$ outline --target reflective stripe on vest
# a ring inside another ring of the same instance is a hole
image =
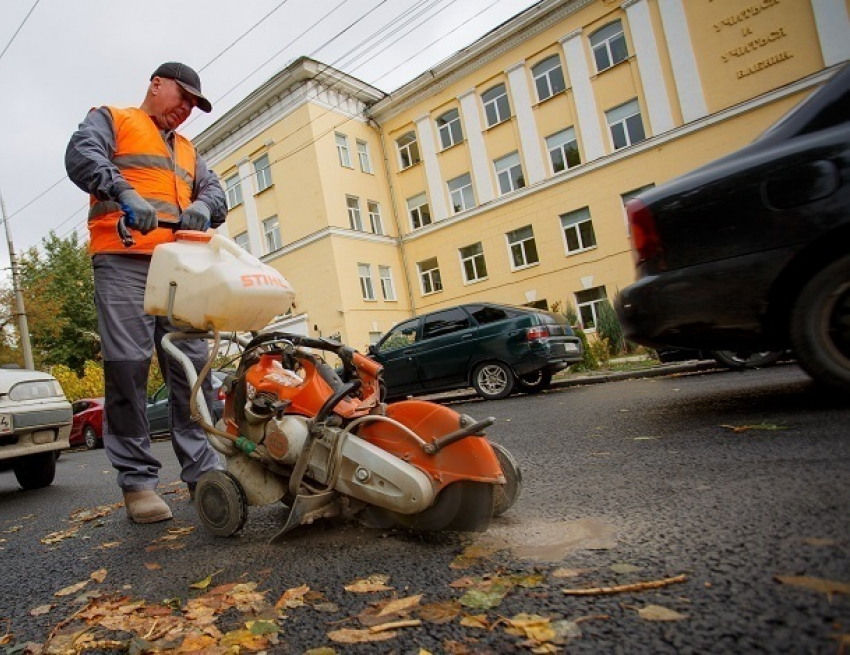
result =
[[[172,153],[153,120],[141,109],[134,108],[122,109],[107,107],[112,117],[116,136],[115,152],[112,161],[123,177],[141,196],[155,208],[161,223],[176,224],[182,211],[191,203],[196,159],[195,149],[187,139],[175,133]],[[114,201],[100,201],[91,196],[89,215],[90,253],[134,253],[151,254],[157,244],[175,240],[173,232],[170,228],[156,229],[145,236],[133,231],[136,246],[125,248],[117,235],[116,224],[122,213],[119,203]]]

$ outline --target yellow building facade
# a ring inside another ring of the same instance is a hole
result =
[[[850,0],[542,0],[447,60],[388,95],[342,72],[305,57],[291,64],[195,139],[195,144],[226,185],[230,210],[223,232],[285,275],[297,290],[296,310],[275,323],[276,328],[339,339],[361,349],[408,316],[464,302],[481,301],[575,309],[584,328],[593,330],[597,307],[634,280],[630,239],[623,206],[630,197],[745,145],[850,59]]]

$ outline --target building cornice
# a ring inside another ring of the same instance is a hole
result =
[[[337,237],[350,240],[363,241],[379,244],[397,246],[399,242],[397,238],[385,235],[378,235],[371,233],[331,226],[324,228],[299,239],[259,258],[267,264],[277,259],[292,253],[318,241],[332,237]]]
[[[379,122],[383,123],[429,97],[442,91],[453,84],[487,65],[494,60],[561,21],[566,17],[582,9],[596,0],[542,0],[472,44],[372,105],[367,112]]]

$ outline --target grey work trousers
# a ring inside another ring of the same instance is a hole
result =
[[[183,367],[166,354],[160,344],[165,333],[179,331],[164,318],[144,314],[143,303],[150,258],[130,255],[97,254],[92,258],[95,286],[95,297],[104,366],[105,388],[105,407],[103,437],[106,453],[116,471],[118,485],[125,491],[153,489],[158,485],[161,464],[151,452],[151,442],[146,415],[147,383],[154,346],[170,395],[171,441],[181,467],[181,479],[192,487],[206,471],[222,468],[220,460],[199,424],[190,418],[189,401],[191,390]],[[188,355],[199,372],[208,358],[208,342],[200,339],[174,341],[180,350]],[[209,375],[202,386],[208,407],[212,408],[212,386]]]

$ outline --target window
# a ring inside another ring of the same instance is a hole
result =
[[[358,263],[358,271],[361,289],[361,293],[364,300],[370,301],[374,301],[375,297],[370,264]]]
[[[650,183],[650,184],[637,188],[622,194],[621,195],[624,213],[624,219],[626,227],[626,231],[627,235],[630,235],[630,226],[628,216],[625,207],[628,202],[642,193],[654,187],[655,183]]]
[[[583,330],[595,330],[598,318],[599,305],[603,303],[608,302],[605,287],[602,286],[575,293],[578,313]]]
[[[399,138],[396,142],[398,148],[400,161],[401,170],[407,169],[421,161],[415,132],[412,131]]]
[[[339,133],[335,133],[336,145],[341,166],[348,168],[352,168],[349,151],[348,140],[347,136]]]
[[[469,317],[462,309],[458,307],[434,313],[425,317],[423,325],[422,340],[446,335],[469,328],[471,324]]]
[[[267,252],[272,252],[281,248],[282,243],[278,217],[274,216],[263,221],[264,234],[267,248]]]
[[[564,91],[566,87],[563,73],[558,55],[554,55],[539,63],[532,68],[532,75],[534,80],[538,101],[543,101],[556,94]]]
[[[546,138],[546,145],[552,166],[553,174],[557,173],[580,164],[581,160],[577,145],[574,128],[571,127]]]
[[[458,213],[475,206],[475,200],[471,181],[471,177],[468,173],[448,181],[448,187],[451,201],[454,213]]]
[[[379,203],[372,201],[367,201],[367,205],[372,233],[379,235],[383,235],[384,233],[383,229]]]
[[[373,173],[372,169],[370,156],[368,142],[357,140],[357,145],[359,164],[362,172],[367,173]]]
[[[519,189],[524,187],[525,183],[519,158],[518,151],[494,161],[500,192],[502,195]]]
[[[479,242],[459,249],[464,279],[465,283],[470,283],[480,281],[487,278],[487,272],[486,263],[481,242]]]
[[[566,251],[568,255],[592,248],[596,246],[596,240],[589,208],[586,207],[581,209],[561,215],[560,218],[566,244]]]
[[[423,295],[434,293],[442,290],[442,286],[440,274],[436,257],[417,263],[419,273],[421,286]]]
[[[347,208],[350,226],[352,230],[363,231],[363,226],[359,198],[350,196],[346,197]]]
[[[645,139],[645,134],[638,102],[636,99],[607,111],[606,117],[611,133],[612,140],[615,150],[637,143]]]
[[[512,268],[517,269],[533,265],[539,262],[532,226],[531,225],[506,233],[510,251]]]
[[[491,127],[508,119],[511,117],[511,112],[505,84],[500,84],[482,93],[482,98],[488,127]]]
[[[395,292],[391,267],[388,266],[379,266],[379,274],[382,293],[384,300],[391,301],[397,300]]]
[[[270,166],[268,155],[264,155],[253,162],[256,177],[257,187],[257,194],[272,186],[272,182]]]
[[[479,304],[466,305],[467,309],[479,325],[483,325],[519,316],[519,312],[512,310],[494,306]]]
[[[250,252],[248,232],[246,231],[236,235],[233,239],[235,243],[246,251]]]
[[[407,200],[408,211],[411,219],[412,229],[416,229],[429,224],[432,222],[426,195],[423,193]]]
[[[417,335],[419,319],[415,318],[399,324],[392,329],[379,347],[379,352],[384,352],[410,346],[417,342]]]
[[[590,35],[590,42],[594,55],[597,71],[601,72],[621,62],[628,58],[628,50],[621,22],[617,20],[609,24]]]
[[[463,135],[458,109],[453,109],[438,117],[436,121],[441,142],[442,149],[446,149],[462,141]]]
[[[238,174],[225,179],[227,208],[231,209],[243,203],[241,184],[241,181]]]

